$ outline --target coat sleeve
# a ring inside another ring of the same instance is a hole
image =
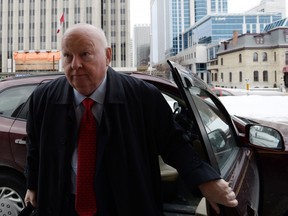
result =
[[[38,175],[39,153],[39,151],[37,143],[39,143],[39,139],[37,136],[37,126],[35,114],[36,112],[35,99],[36,101],[35,92],[36,91],[33,92],[29,100],[29,110],[27,118],[27,123],[26,127],[27,135],[27,146],[26,144],[27,151],[25,172],[27,183],[27,188],[33,190],[37,190]]]
[[[149,104],[154,104],[153,109],[150,109],[149,115],[154,119],[153,123],[155,126],[155,141],[158,146],[159,154],[163,157],[164,162],[177,169],[178,172],[191,191],[194,191],[201,184],[212,180],[219,179],[220,177],[216,170],[207,163],[201,159],[193,147],[190,140],[188,139],[180,125],[175,122],[172,111],[165,99],[159,91],[155,88],[149,95],[153,95],[149,99]]]

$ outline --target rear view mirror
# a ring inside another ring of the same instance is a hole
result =
[[[273,128],[267,126],[257,125],[253,125],[249,127],[249,142],[254,145],[256,146],[263,147],[276,150],[280,150],[284,148],[284,143],[283,138],[279,131]]]

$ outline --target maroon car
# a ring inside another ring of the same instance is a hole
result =
[[[288,159],[286,142],[288,137],[287,127],[280,124],[274,124],[267,122],[257,122],[237,116],[230,116],[221,102],[205,83],[190,71],[173,62],[169,62],[174,81],[170,81],[157,77],[146,75],[142,73],[132,73],[131,75],[157,86],[170,105],[176,120],[185,130],[193,145],[203,159],[209,163],[230,183],[236,194],[239,204],[236,208],[228,208],[221,206],[221,215],[236,215],[240,216],[247,215],[281,215],[286,211],[288,204],[288,175],[286,163]],[[15,215],[24,207],[25,181],[23,172],[25,164],[26,150],[26,134],[25,130],[29,96],[38,85],[63,75],[52,75],[30,76],[1,81],[0,88],[0,214]],[[166,216],[197,215],[211,215],[215,214],[198,192],[192,193],[186,188],[176,170],[163,162],[159,156],[159,161],[161,170],[164,212]]]

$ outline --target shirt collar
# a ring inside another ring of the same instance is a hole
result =
[[[93,99],[96,103],[100,104],[104,104],[104,100],[106,92],[107,78],[107,74],[105,74],[105,76],[102,82],[98,88],[91,94],[89,98]],[[78,92],[75,88],[73,88],[74,94],[74,101],[76,106],[78,106],[86,97]]]

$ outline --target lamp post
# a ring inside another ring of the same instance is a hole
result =
[[[245,79],[246,83],[246,89],[248,92],[250,88],[249,79]]]

